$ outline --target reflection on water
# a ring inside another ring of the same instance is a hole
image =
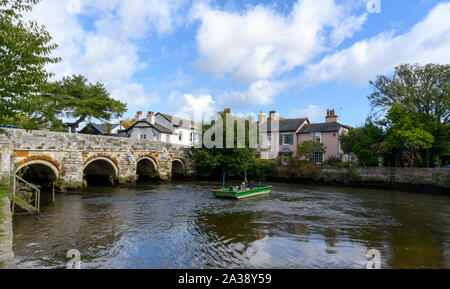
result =
[[[271,195],[241,201],[215,199],[209,191],[218,185],[209,183],[174,183],[170,184],[140,186],[136,188],[92,188],[87,191],[69,195],[57,195],[56,203],[43,206],[41,217],[25,216],[16,217],[14,224],[14,249],[18,268],[64,268],[67,261],[66,252],[71,249],[80,250],[83,268],[365,268],[367,263],[366,251],[377,248],[382,253],[382,268],[449,268],[450,253],[449,242],[450,221],[449,210],[450,200],[449,196],[404,193],[352,188],[344,188],[275,184]]]

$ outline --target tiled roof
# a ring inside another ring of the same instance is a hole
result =
[[[159,114],[165,118],[170,122],[176,127],[190,128],[195,127],[200,127],[200,125],[199,123],[192,120],[186,119],[160,112]]]
[[[126,130],[127,132],[134,128],[137,124],[142,123],[146,124],[151,127],[153,127],[157,130],[163,133],[172,134],[173,134],[173,131],[166,127],[157,123],[156,123],[153,125],[148,121],[145,119],[141,120],[136,122],[130,127]]]
[[[349,128],[349,127],[336,122],[331,122],[329,123],[307,124],[300,129],[299,133],[305,133],[324,132],[338,132],[342,127]]]
[[[298,130],[305,122],[309,124],[309,122],[307,118],[301,118],[299,119],[281,119],[278,121],[279,125],[279,132],[294,132]],[[272,132],[271,121],[265,121],[267,122],[263,122],[260,126],[260,128],[264,130],[267,125],[267,132]]]

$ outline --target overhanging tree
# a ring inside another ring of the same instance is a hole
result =
[[[16,0],[12,1],[0,0],[0,114],[0,125],[4,125],[8,119],[14,121],[18,115],[26,115],[30,120],[25,123],[27,127],[31,127],[38,122],[42,123],[46,122],[47,113],[41,107],[50,105],[49,101],[42,96],[41,92],[47,84],[48,78],[52,75],[44,69],[47,64],[59,62],[61,59],[50,56],[51,52],[58,46],[52,42],[50,34],[46,31],[44,26],[40,26],[34,21],[24,21],[22,15],[23,12],[31,11],[33,5],[38,3],[38,0]]]

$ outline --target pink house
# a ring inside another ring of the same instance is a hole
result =
[[[269,120],[262,111],[259,116],[260,136],[260,145],[258,148],[259,157],[263,159],[274,159],[280,156],[297,156],[297,146],[302,142],[310,140],[317,140],[323,143],[326,147],[326,152],[314,154],[312,162],[319,164],[332,156],[345,157],[341,149],[339,138],[340,135],[348,133],[350,127],[339,123],[339,117],[335,115],[334,110],[328,110],[325,123],[317,123],[311,124],[307,118],[291,119],[283,119],[278,117],[275,111],[270,112]]]

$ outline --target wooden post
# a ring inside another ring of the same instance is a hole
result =
[[[55,184],[56,183],[52,182],[52,200],[54,204],[55,202]]]

